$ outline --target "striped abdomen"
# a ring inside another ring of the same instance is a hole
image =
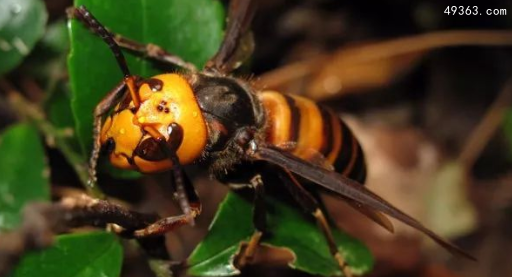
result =
[[[332,168],[337,172],[356,181],[363,183],[366,176],[366,170],[363,152],[359,144],[346,124],[341,121],[333,112],[318,105],[312,101],[302,97],[283,94],[271,91],[265,91],[258,94],[258,97],[262,103],[266,113],[267,142],[284,149],[288,149],[294,155],[302,159],[306,160]]]

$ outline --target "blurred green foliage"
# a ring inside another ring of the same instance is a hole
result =
[[[4,74],[19,65],[23,59],[27,56],[44,33],[46,21],[48,16],[43,2],[39,0],[2,0],[0,3],[0,74]]]
[[[123,251],[118,239],[115,235],[103,232],[89,232],[91,233],[63,235],[59,236],[53,246],[47,249],[27,254],[13,273],[11,277],[25,277],[29,276],[46,277],[57,277],[62,276],[71,277],[116,277],[120,276],[123,255]]]
[[[9,230],[17,227],[21,220],[21,212],[25,204],[34,201],[48,201],[50,197],[49,178],[49,170],[47,166],[44,150],[38,132],[32,125],[26,124],[19,124],[6,129],[0,137],[0,230]]]

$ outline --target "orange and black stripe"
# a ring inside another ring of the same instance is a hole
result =
[[[286,95],[272,91],[262,91],[258,96],[263,105],[266,115],[267,142],[274,145],[288,150],[296,156],[309,161],[326,163],[334,167],[335,171],[359,182],[363,183],[366,176],[366,169],[364,157],[361,147],[347,125],[329,110],[319,106],[311,100],[297,96]],[[295,146],[290,149],[290,145]]]

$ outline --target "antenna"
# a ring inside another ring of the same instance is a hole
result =
[[[126,60],[120,48],[114,39],[113,35],[89,12],[86,7],[82,5],[77,8],[71,7],[68,11],[68,16],[71,18],[75,18],[81,22],[87,27],[95,34],[103,39],[107,44],[114,55],[117,62],[120,68],[123,73],[125,78],[131,76],[130,72],[127,65]]]

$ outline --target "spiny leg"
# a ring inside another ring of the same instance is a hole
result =
[[[164,234],[184,225],[192,224],[196,216],[200,215],[201,209],[201,204],[197,195],[189,179],[183,171],[181,174],[182,178],[181,180],[176,178],[174,180],[177,188],[183,188],[183,191],[188,193],[184,194],[178,193],[178,200],[183,209],[184,209],[183,205],[188,206],[182,215],[168,217],[160,220],[146,227],[146,228],[137,230],[133,232],[133,237],[140,238]]]
[[[97,181],[96,172],[97,163],[99,155],[101,149],[100,136],[102,124],[102,120],[103,116],[107,114],[120,100],[124,94],[126,86],[125,82],[122,81],[111,91],[106,95],[96,107],[94,112],[93,131],[93,147],[89,161],[89,166],[88,171],[89,177],[88,184],[87,184],[90,190],[93,190],[96,185]]]
[[[135,238],[143,238],[153,236],[162,235],[167,233],[175,229],[184,225],[190,224],[199,213],[199,211],[193,210],[189,214],[185,214],[164,218],[150,225],[145,228],[134,231],[132,235]]]
[[[201,204],[197,195],[187,175],[183,170],[180,174],[182,179],[177,178],[173,172],[174,181],[178,192],[180,189],[185,193],[177,193],[179,202],[184,214],[167,217],[159,220],[151,224],[144,228],[136,230],[127,235],[136,238],[143,238],[162,235],[171,231],[184,225],[191,224],[194,222],[195,217],[199,215],[201,211]],[[121,232],[126,234],[123,229]]]
[[[193,72],[198,71],[194,64],[187,62],[178,56],[172,54],[168,52],[161,47],[157,45],[153,44],[144,44],[130,39],[122,36],[118,34],[114,34],[114,38],[118,45],[121,47],[136,53],[137,54],[143,56],[148,57],[156,61],[160,62],[174,66],[180,67],[187,70]]]
[[[193,185],[183,169],[176,153],[183,140],[183,129],[178,123],[171,123],[169,126],[167,131],[169,136],[167,143],[165,144],[167,153],[173,164],[171,175],[173,176],[177,199],[181,209],[184,214],[188,214],[194,211],[198,214],[201,212],[201,204],[196,191]],[[193,225],[193,219],[190,223]]]
[[[173,159],[173,168],[171,172],[171,175],[173,179],[176,193],[176,197],[178,202],[181,209],[184,214],[194,214],[194,216],[188,223],[192,225],[194,224],[194,217],[201,213],[202,208],[200,200],[194,187],[191,181],[182,168],[177,159]]]
[[[236,259],[236,263],[238,267],[243,267],[247,264],[251,262],[253,258],[260,241],[266,229],[266,208],[264,196],[264,185],[262,180],[261,175],[258,174],[252,178],[250,182],[251,186],[254,190],[254,195],[253,222],[255,229],[256,229],[248,243],[242,250],[238,255]]]
[[[165,152],[174,165],[171,173],[175,184],[178,201],[182,210],[183,214],[162,219],[154,223],[143,229],[137,230],[133,232],[133,236],[139,238],[164,234],[180,226],[193,223],[195,217],[201,213],[201,203],[193,186],[183,169],[176,154],[176,152],[183,139],[183,132],[181,127],[177,123],[172,123],[168,129],[169,139],[167,140],[154,127],[145,127],[145,130],[160,144],[161,150]]]
[[[68,9],[68,16],[71,18],[75,18],[79,20],[94,33],[98,35],[106,41],[109,46],[119,48],[119,46],[134,52],[140,55],[145,56],[158,61],[175,66],[181,67],[187,70],[195,72],[197,70],[194,65],[185,61],[177,56],[167,52],[157,45],[151,44],[143,44],[117,34],[112,34],[95,19],[92,15],[84,6],[77,7],[72,7]],[[115,53],[116,59],[122,55],[119,49],[113,50]],[[126,75],[127,72],[123,71]]]
[[[111,50],[115,57],[118,64],[122,71],[125,77],[131,75],[128,68],[126,61],[119,47],[115,41],[112,34],[87,10],[85,6],[81,6],[79,7],[72,7],[67,10],[68,16],[69,18],[73,18],[78,20],[86,27],[92,32],[104,40]]]
[[[306,212],[312,214],[315,218],[319,227],[326,239],[331,253],[346,277],[349,277],[353,276],[352,271],[339,251],[326,217],[319,204],[316,200],[313,195],[311,195],[289,171],[285,170],[278,175],[285,185],[285,186],[291,194],[294,199],[301,205]]]

